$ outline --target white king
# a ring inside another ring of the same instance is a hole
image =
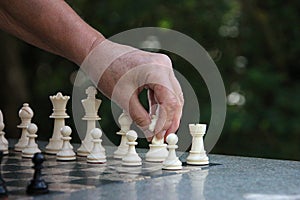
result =
[[[96,99],[97,90],[95,87],[91,86],[86,89],[87,99],[83,100],[82,101],[83,106],[85,111],[85,114],[84,119],[88,120],[91,119],[95,119],[95,117],[98,121],[100,119],[97,113],[102,101],[100,99]]]
[[[187,164],[196,165],[205,165],[209,164],[209,160],[204,149],[203,136],[205,135],[206,129],[206,124],[189,124],[189,129],[191,134],[193,138],[192,141],[192,145],[191,149],[187,158]]]
[[[88,156],[91,152],[93,145],[93,138],[90,131],[97,127],[96,126],[96,121],[101,120],[101,119],[98,115],[98,110],[100,106],[102,101],[100,99],[96,99],[97,90],[94,86],[89,86],[86,90],[87,98],[82,100],[81,102],[84,108],[85,112],[85,114],[82,119],[86,121],[87,121],[87,127],[85,137],[81,145],[77,150],[77,155],[82,156]],[[104,152],[104,147],[103,147],[100,142],[101,148]]]

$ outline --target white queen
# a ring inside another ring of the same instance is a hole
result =
[[[52,138],[51,137],[49,143],[46,147],[46,153],[51,154],[57,154],[60,150],[62,147],[63,142],[61,138],[63,138],[61,134],[60,129],[65,126],[65,118],[69,118],[69,114],[68,116],[66,112],[66,107],[67,103],[70,98],[69,96],[63,96],[61,92],[59,92],[55,95],[50,97],[53,107],[53,112],[50,118],[54,118],[54,127],[53,131]]]

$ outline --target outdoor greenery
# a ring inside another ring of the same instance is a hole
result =
[[[216,1],[202,0],[153,0],[149,1],[117,0],[69,0],[68,2],[84,20],[97,29],[107,37],[133,28],[144,27],[162,27],[176,30],[190,36],[202,45],[209,53],[218,67],[225,84],[228,102],[226,122],[220,139],[212,152],[214,153],[300,160],[300,66],[299,56],[300,52],[300,1],[267,0],[263,1],[255,0],[244,1],[232,0],[220,0]],[[0,87],[1,93],[0,108],[4,112],[7,136],[18,137],[19,133],[16,126],[19,121],[17,114],[23,102],[29,102],[35,112],[34,121],[39,125],[40,137],[46,140],[51,134],[53,123],[48,118],[52,111],[49,96],[61,91],[66,94],[71,94],[73,85],[70,80],[70,75],[79,69],[76,65],[64,59],[38,49],[5,34],[1,32],[0,37],[1,48],[0,61],[1,78],[2,82]],[[197,76],[187,62],[175,55],[169,54],[174,64],[174,68],[185,76],[193,86],[196,94],[201,101],[201,121],[209,124],[210,116],[210,98],[201,76]],[[111,132],[117,131],[118,127],[113,121],[110,109],[110,102],[107,98],[100,96],[103,100],[100,111],[102,128]],[[193,83],[203,81],[201,88],[197,87]],[[112,140],[117,143],[117,136],[112,136]],[[72,119],[67,121],[72,124]],[[75,137],[74,141],[80,139]]]

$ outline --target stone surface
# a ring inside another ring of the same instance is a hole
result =
[[[283,197],[280,199],[299,199],[300,193],[300,162],[254,158],[230,156],[214,155],[210,155],[211,163],[218,163],[222,165],[211,166],[208,170],[195,171],[185,174],[178,174],[171,176],[161,177],[153,179],[148,179],[136,182],[117,184],[108,184],[96,189],[80,191],[75,193],[58,195],[56,199],[62,199],[66,198],[73,199],[82,199],[88,197],[92,197],[96,196],[100,198],[113,199],[119,199],[129,195],[135,199],[139,199],[144,197],[148,197],[152,199],[161,199],[163,195],[165,199],[212,199],[251,199],[275,199],[271,197]],[[173,193],[169,194],[172,190]],[[203,194],[201,191],[203,188]]]
[[[70,199],[74,200],[81,199],[93,199],[96,197],[99,199],[122,199],[126,196],[126,199],[162,199],[162,196],[165,200],[170,199],[230,199],[237,200],[244,199],[248,200],[267,199],[286,199],[291,200],[300,199],[300,161],[294,161],[267,159],[232,156],[216,155],[209,155],[211,166],[202,170],[197,170],[182,174],[177,174],[148,179],[138,181],[119,183],[121,182],[112,182],[96,188],[69,193],[49,194],[35,197],[35,199]],[[111,156],[116,147],[114,148],[107,148],[107,154]],[[138,151],[146,153],[147,149],[138,149]],[[184,162],[187,154],[180,157]],[[76,149],[79,146],[74,145]],[[11,146],[14,143],[10,142]]]

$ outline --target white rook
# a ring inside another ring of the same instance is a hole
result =
[[[189,124],[189,126],[190,134],[191,134],[193,138],[192,141],[192,145],[191,149],[187,158],[187,164],[194,165],[205,165],[209,164],[209,160],[206,154],[206,152],[204,148],[203,137],[205,135],[206,129],[206,125],[204,124]]]

